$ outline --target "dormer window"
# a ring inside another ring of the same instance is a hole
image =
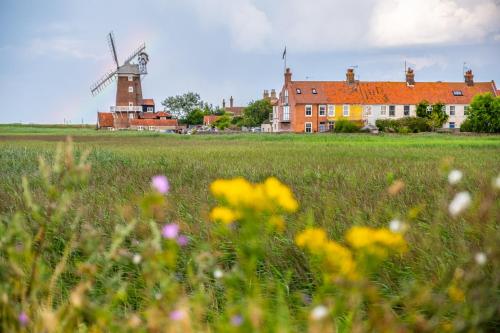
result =
[[[457,96],[463,96],[463,92],[460,90],[455,90],[451,92],[454,94],[452,95]]]
[[[302,93],[300,88],[297,88],[296,91],[297,94],[301,94]]]
[[[316,88],[312,88],[312,94],[317,94],[317,92]]]

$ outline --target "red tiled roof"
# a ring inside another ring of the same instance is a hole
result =
[[[433,103],[441,102],[447,104],[469,104],[475,94],[488,92],[495,93],[494,82],[476,82],[472,87],[463,82],[416,82],[414,86],[410,87],[404,82],[360,82],[350,85],[343,81],[292,81],[290,86],[291,94],[294,94],[295,102],[299,104],[312,103],[316,104],[320,103],[331,104],[416,104],[423,100]],[[455,96],[452,91],[461,91],[463,96]],[[296,93],[297,88],[301,89],[301,94]],[[317,94],[312,93],[313,88],[317,90]]]
[[[203,124],[206,125],[212,124],[219,119],[220,116],[214,115],[205,115],[203,118]]]
[[[155,104],[154,99],[143,99],[142,101],[142,105],[149,106],[155,106]]]
[[[98,112],[98,121],[99,127],[113,127],[114,125],[114,121],[113,114],[108,112]]]
[[[144,112],[139,115],[140,119],[159,119],[160,117],[164,117],[171,118],[171,116],[169,113],[165,112],[155,112],[157,113],[149,112]]]
[[[177,119],[131,119],[130,121],[130,125],[133,126],[177,126],[178,124]]]
[[[168,118],[172,117],[170,113],[162,111],[155,113],[159,116],[157,117],[168,117]]]

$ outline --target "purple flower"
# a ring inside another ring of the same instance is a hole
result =
[[[162,236],[167,239],[173,239],[177,238],[179,231],[179,227],[178,225],[174,223],[169,223],[171,224],[166,224],[162,229]]]
[[[232,326],[240,326],[243,322],[243,317],[240,315],[236,315],[232,316],[230,321]]]
[[[168,193],[170,187],[168,179],[165,176],[161,175],[157,175],[152,178],[152,187],[157,191],[160,193],[164,194]]]
[[[182,320],[184,318],[185,314],[186,313],[182,310],[175,310],[171,312],[170,313],[170,319],[176,321]]]
[[[22,326],[26,326],[28,324],[29,320],[29,318],[25,312],[21,312],[18,317],[19,322],[21,325]]]
[[[179,235],[177,238],[177,242],[179,246],[183,247],[187,245],[189,241],[187,237],[184,235]]]

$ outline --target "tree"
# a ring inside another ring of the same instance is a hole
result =
[[[416,113],[417,117],[423,118],[427,118],[428,114],[429,101],[424,100],[422,101],[416,105]]]
[[[267,119],[269,119],[269,114],[272,113],[272,106],[269,100],[259,100],[251,102],[244,110],[243,115],[243,120],[242,122],[244,126],[251,127],[259,126]]]
[[[187,115],[197,108],[203,108],[208,105],[202,101],[199,94],[191,92],[189,92],[182,95],[167,97],[162,103],[165,107],[167,111],[171,113],[175,118],[180,119],[186,119]]]
[[[489,93],[479,94],[474,97],[469,107],[466,121],[462,124],[461,129],[470,131],[492,133],[500,133],[500,97],[496,97]]]
[[[198,108],[196,108],[187,115],[186,120],[186,124],[191,125],[199,125],[203,124],[203,119],[206,114],[202,109]]]
[[[448,119],[450,117],[446,113],[445,108],[445,104],[439,102],[433,105],[429,111],[430,103],[424,100],[416,105],[416,113],[418,117],[427,119],[429,126],[433,129],[437,128],[441,128]]]
[[[214,126],[221,130],[223,130],[227,128],[231,125],[231,118],[227,115],[222,115],[221,117],[214,122]]]

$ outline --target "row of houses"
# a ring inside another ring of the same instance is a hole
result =
[[[339,119],[346,119],[364,125],[375,125],[376,119],[394,119],[412,116],[416,116],[416,105],[424,100],[432,104],[443,103],[449,118],[444,128],[459,128],[466,117],[468,107],[473,97],[477,94],[489,92],[496,96],[500,96],[500,92],[496,87],[495,82],[474,82],[474,75],[470,69],[465,73],[463,82],[416,82],[414,70],[409,67],[406,71],[406,81],[402,82],[370,81],[360,81],[355,79],[355,73],[353,68],[347,69],[345,81],[293,81],[291,69],[287,68],[284,74],[284,83],[277,102],[273,103],[273,110],[269,125],[265,125],[266,131],[275,132],[316,133],[332,130]]]

